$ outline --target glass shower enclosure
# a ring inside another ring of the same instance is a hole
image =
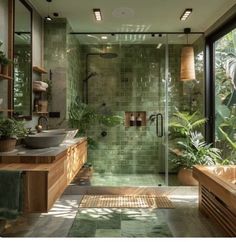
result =
[[[194,46],[197,81],[186,83],[180,81],[180,57],[181,49],[186,43],[186,36],[182,34],[144,34],[140,33],[84,34],[75,34],[78,40],[80,71],[79,85],[81,90],[79,100],[97,115],[95,120],[87,127],[86,134],[89,138],[88,163],[92,165],[93,173],[90,180],[90,185],[95,186],[148,186],[179,185],[176,176],[176,169],[173,162],[174,157],[171,151],[175,140],[170,140],[169,124],[173,115],[177,110],[194,112],[196,108],[201,113],[203,113],[203,42],[200,34],[190,34],[188,38],[190,43]]]

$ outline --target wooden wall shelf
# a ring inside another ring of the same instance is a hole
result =
[[[48,114],[48,112],[33,112],[33,114],[37,115],[38,113],[38,115],[43,114]]]
[[[15,110],[7,109],[0,109],[0,112],[13,112]]]
[[[5,80],[3,79],[8,80],[13,80],[13,78],[9,76],[1,74],[0,75],[0,80]]]
[[[36,66],[33,66],[33,71],[41,74],[47,74],[47,72],[44,68]]]

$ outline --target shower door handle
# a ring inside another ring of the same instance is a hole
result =
[[[164,133],[164,132],[163,128],[164,130],[163,119],[163,115],[160,113],[159,112],[156,116],[156,133],[158,137],[163,137]]]

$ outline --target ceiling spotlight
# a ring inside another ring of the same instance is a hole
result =
[[[59,15],[59,13],[55,12],[53,14],[54,17],[58,17]]]
[[[106,40],[107,38],[107,36],[101,36],[101,39]]]
[[[185,10],[182,15],[181,14],[180,20],[185,21],[189,16],[192,12],[192,9],[190,8],[186,9]]]
[[[48,21],[52,21],[52,19],[49,15],[45,17],[45,20]]]
[[[100,9],[93,9],[93,11],[96,21],[101,21],[102,19],[102,17]]]
[[[49,14],[49,3],[53,2],[51,1],[53,0],[46,0],[48,3],[48,16],[45,17],[45,20],[48,21],[52,21],[52,19]]]
[[[153,37],[155,37],[155,34],[153,33],[150,35]]]

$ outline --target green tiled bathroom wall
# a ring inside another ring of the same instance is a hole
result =
[[[56,112],[60,111],[61,117],[57,119],[50,120],[50,127],[54,128],[68,125],[67,124],[66,121],[68,117],[69,108],[72,100],[79,94],[79,91],[83,91],[79,88],[80,62],[80,57],[79,42],[75,36],[69,35],[71,28],[67,21],[64,19],[58,19],[49,23],[45,23],[44,28],[44,45],[45,49],[44,54],[44,61],[46,70],[51,70],[52,76],[52,99],[49,105],[49,111],[53,111]]]
[[[66,77],[67,83],[67,96],[66,94],[67,100],[67,119],[68,117],[69,109],[71,104],[79,94],[80,97],[82,94],[82,90],[80,82],[81,61],[79,57],[80,57],[80,47],[78,39],[73,35],[67,34],[66,44],[67,62],[67,79]],[[67,33],[71,32],[73,30],[72,29],[68,23],[67,25]]]
[[[88,57],[88,74],[96,71],[96,75],[89,79],[89,88],[88,93],[89,99],[89,105],[93,107],[99,112],[110,113],[116,115],[125,116],[125,111],[145,111],[147,119],[152,114],[156,112],[164,113],[165,99],[164,89],[165,83],[165,48],[157,49],[155,45],[139,45],[111,45],[108,51],[113,52],[118,54],[118,58],[110,59],[103,59],[98,55]],[[155,124],[147,120],[147,124],[145,127],[127,127],[123,124],[116,127],[110,128],[97,124],[89,130],[88,135],[94,139],[97,143],[97,148],[93,149],[89,149],[89,160],[93,165],[96,172],[103,173],[153,173],[164,172],[164,163],[163,154],[164,146],[162,138],[156,137]],[[188,93],[184,93],[186,83],[179,81],[180,59],[180,54],[182,45],[169,45],[169,71],[170,81],[168,86],[169,108],[169,113],[170,117],[177,109],[188,111],[191,105]],[[87,53],[99,52],[107,51],[106,46],[81,45],[81,56],[82,66],[85,66],[85,57]],[[104,137],[101,135],[102,131],[106,131],[108,135]],[[201,89],[199,85],[194,84],[192,88]]]
[[[67,34],[72,30],[66,21],[45,24],[45,67],[52,70],[53,84],[53,93],[51,111],[59,111],[63,114],[61,119],[57,121],[53,120],[54,127],[58,127],[57,123],[62,123],[61,127],[68,124],[60,122],[67,117],[70,102],[78,95],[83,98],[82,83],[86,76],[86,63],[88,67],[87,74],[95,73],[88,81],[88,104],[103,114],[109,114],[118,115],[124,118],[126,112],[145,111],[147,119],[153,114],[159,112],[164,113],[165,101],[165,46],[157,50],[156,45],[147,44],[101,45],[97,44],[91,45],[80,44],[77,37]],[[96,172],[103,173],[153,173],[164,172],[164,148],[163,139],[156,136],[155,124],[147,120],[147,125],[143,127],[125,127],[124,123],[115,127],[110,128],[97,123],[88,130],[88,136],[94,139],[97,144],[96,148],[88,150],[88,161],[92,163]],[[181,111],[194,111],[197,107],[203,114],[203,59],[197,57],[203,48],[202,42],[198,41],[194,44],[196,57],[195,63],[198,82],[180,82],[180,55],[182,45],[172,44],[168,45],[169,65],[168,100],[169,119],[177,109]],[[108,59],[102,58],[97,54],[86,57],[88,53],[100,53],[102,52],[113,52],[118,54],[118,58]],[[103,137],[104,130],[108,135]]]

